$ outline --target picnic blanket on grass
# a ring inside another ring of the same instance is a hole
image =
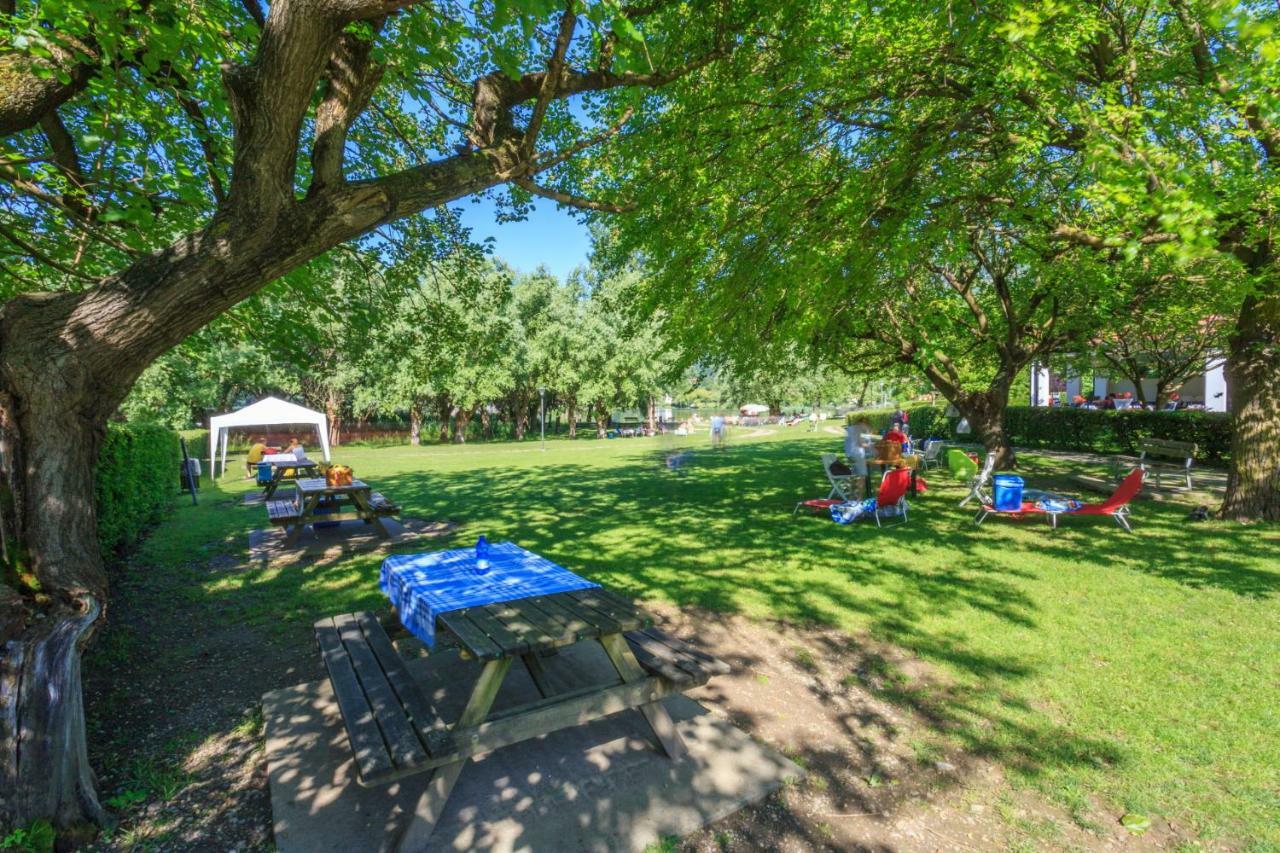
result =
[[[476,548],[467,548],[420,554],[391,555],[382,562],[379,586],[394,604],[404,627],[430,648],[434,646],[436,617],[446,612],[537,596],[600,587],[558,565],[511,542],[498,542],[488,546],[488,569],[478,569]]]

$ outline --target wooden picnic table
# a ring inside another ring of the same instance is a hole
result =
[[[729,671],[726,664],[653,627],[653,619],[630,602],[600,587],[527,598],[442,613],[435,620],[437,636],[453,639],[463,655],[483,662],[464,710],[453,724],[446,722],[409,675],[382,628],[371,613],[348,614],[323,620],[314,625],[355,758],[360,785],[381,785],[421,773],[434,772],[397,843],[398,850],[423,850],[463,767],[472,756],[634,708],[639,709],[662,751],[674,761],[684,754],[687,748],[660,699],[705,684],[712,675]],[[618,676],[611,682],[557,692],[546,677],[543,660],[565,646],[584,641],[600,644]],[[542,699],[491,713],[494,699],[515,660],[525,665]]]
[[[293,499],[270,500],[266,503],[269,519],[272,524],[288,526],[289,531],[282,546],[288,547],[294,544],[307,526],[316,522],[338,522],[350,520],[361,520],[375,527],[380,537],[387,538],[391,535],[381,520],[384,516],[398,514],[398,508],[363,481],[356,479],[351,484],[339,486],[329,485],[324,477],[298,479],[295,484],[296,492]],[[326,500],[336,511],[317,513],[322,500]]]
[[[272,467],[272,479],[265,485],[263,496],[266,501],[273,498],[276,492],[285,479],[297,479],[305,477],[315,477],[319,472],[319,463],[304,457],[300,459],[290,454],[273,454],[264,456],[263,461]],[[284,475],[289,471],[295,472],[290,478]]]

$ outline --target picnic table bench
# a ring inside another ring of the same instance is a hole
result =
[[[386,538],[391,534],[382,523],[381,518],[399,514],[399,507],[380,493],[373,491],[369,485],[360,480],[354,480],[350,485],[330,486],[324,478],[304,478],[296,481],[297,492],[293,498],[265,501],[270,524],[289,527],[289,532],[284,543],[285,548],[292,545],[308,525],[317,522],[339,522],[347,520],[361,520],[374,526],[381,537]],[[328,501],[330,509],[340,510],[347,504],[347,511],[318,512],[322,500]]]
[[[452,724],[443,718],[411,676],[379,621],[369,612],[340,615],[315,622],[316,637],[334,690],[362,786],[381,786],[419,773],[434,772],[396,846],[400,851],[424,848],[466,761],[472,756],[635,708],[640,711],[664,753],[674,760],[685,754],[685,745],[660,699],[706,683],[712,675],[728,672],[728,665],[654,627],[652,619],[630,602],[604,589],[593,588],[539,596],[441,613],[436,626],[456,643],[462,655],[484,663],[463,712]],[[541,659],[579,641],[599,642],[618,676],[613,682],[556,692],[548,682]],[[490,713],[494,699],[516,658],[526,667],[542,699]]]
[[[1155,474],[1157,488],[1162,488],[1162,474],[1171,474],[1185,481],[1185,490],[1193,489],[1191,471],[1197,448],[1195,443],[1160,439],[1145,439],[1139,442],[1140,455],[1137,460],[1137,466],[1149,473]],[[1119,481],[1132,465],[1133,461],[1131,457],[1116,456],[1112,461],[1113,480]]]

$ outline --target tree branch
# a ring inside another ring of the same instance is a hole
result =
[[[525,159],[530,158],[535,150],[536,140],[541,128],[548,107],[558,86],[564,65],[564,59],[575,29],[577,19],[574,0],[567,0],[564,12],[562,14],[552,54],[548,62],[546,71],[540,86],[535,104],[520,147]]]
[[[6,227],[0,224],[0,235],[22,250],[33,259],[69,276],[97,284],[101,282],[101,279],[85,274],[65,265],[42,252],[33,245],[20,238]]]
[[[82,91],[99,68],[100,58],[95,45],[65,36],[66,46],[50,41],[47,45],[49,57],[36,57],[20,52],[0,54],[0,106],[0,138],[34,127],[44,116]]]
[[[1123,236],[1103,237],[1074,226],[1060,225],[1051,232],[1050,239],[1097,250],[1122,248],[1129,238]],[[1137,241],[1143,245],[1150,245],[1174,242],[1180,239],[1176,233],[1166,232],[1148,232],[1138,237]]]
[[[513,183],[534,194],[578,209],[597,212],[620,213],[630,212],[635,209],[635,205],[631,203],[621,205],[582,198],[570,195],[537,185],[530,179],[523,177],[513,178]]]
[[[62,194],[63,205],[70,214],[86,219],[91,217],[92,211],[86,200],[84,175],[74,140],[61,119],[56,109],[52,109],[40,119],[40,126],[51,150],[53,161],[68,183],[69,189]]]
[[[601,132],[578,142],[559,152],[541,154],[535,159],[534,170],[539,172],[549,169],[566,161],[577,154],[604,141],[617,134],[631,117],[634,111],[628,107],[615,123]]]
[[[347,134],[352,123],[367,108],[373,93],[381,79],[384,67],[371,61],[373,42],[345,31],[339,38],[326,67],[324,92],[315,114],[315,131],[311,158],[313,177],[309,192],[314,192],[326,185],[342,181]],[[380,30],[384,22],[380,20],[374,24],[375,33]]]

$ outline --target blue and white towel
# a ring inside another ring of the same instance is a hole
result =
[[[488,569],[478,568],[475,547],[422,554],[393,555],[385,559],[382,565],[379,585],[397,609],[402,625],[429,647],[434,647],[436,619],[440,614],[461,609],[599,586],[540,556],[509,542],[499,542],[488,546]]]

